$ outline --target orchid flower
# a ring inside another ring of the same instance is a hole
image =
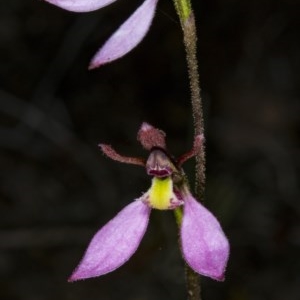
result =
[[[176,160],[167,152],[165,140],[165,133],[144,122],[138,133],[138,140],[145,149],[150,151],[148,159],[129,157],[118,154],[111,146],[104,144],[99,145],[103,152],[110,158],[119,162],[139,165],[145,167],[148,175],[152,176],[152,185],[148,191],[128,205],[98,231],[92,239],[80,263],[68,281],[74,281],[103,275],[120,267],[135,253],[147,228],[151,209],[166,210],[183,209],[182,219],[179,223],[182,255],[186,262],[195,272],[219,281],[224,280],[224,275],[229,253],[229,243],[216,218],[201,204],[194,198],[189,190],[186,177],[181,167],[184,162],[195,155],[203,144],[203,136],[199,135],[195,140],[192,150],[183,155]]]
[[[147,33],[151,25],[158,0],[145,0],[137,9],[115,32],[106,42],[102,48],[96,53],[91,62],[89,68],[92,69],[117,59],[125,55],[138,45]],[[112,3],[117,0],[44,0],[52,4],[73,12],[90,12],[99,9]]]

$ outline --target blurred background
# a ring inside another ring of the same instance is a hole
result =
[[[90,239],[96,231],[121,209],[148,189],[151,180],[140,167],[119,164],[104,157],[96,146],[100,142],[111,144],[123,155],[148,156],[135,139],[141,122],[146,121],[167,132],[169,150],[176,156],[191,148],[193,131],[187,76],[181,30],[171,1],[160,1],[154,21],[148,35],[136,49],[122,59],[93,71],[87,71],[89,60],[104,42],[142,1],[122,0],[98,11],[82,14],[68,12],[39,0],[11,0],[0,2],[0,169],[0,298],[4,300],[117,299],[141,300],[186,299],[183,265],[177,245],[177,229],[171,212],[152,211],[149,227],[140,247],[132,259],[117,271],[102,277],[69,284],[66,280],[78,263]],[[219,219],[231,243],[231,255],[224,283],[219,283],[202,277],[203,300],[263,300],[300,299],[299,149],[300,77],[300,0],[272,1],[202,0],[194,2],[198,31],[198,53],[205,118],[207,157],[207,186],[205,203]],[[193,185],[193,162],[187,162],[186,170]]]

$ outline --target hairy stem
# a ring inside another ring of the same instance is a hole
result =
[[[186,55],[188,67],[191,95],[191,102],[193,115],[195,140],[198,135],[204,134],[202,102],[200,91],[199,77],[197,60],[196,55],[196,44],[197,40],[194,14],[191,12],[190,16],[182,23],[182,25],[184,36],[184,42],[186,51]],[[195,176],[196,190],[196,195],[202,202],[204,197],[205,177],[205,149],[203,144],[196,156],[196,172]]]
[[[199,78],[197,58],[196,59],[197,42],[197,38],[195,20],[190,0],[174,0],[176,10],[178,14],[183,32],[183,39],[185,47],[189,78],[191,95],[191,102],[194,126],[194,139],[196,139],[198,135],[204,135],[204,131],[202,103]],[[202,202],[204,198],[205,178],[205,149],[203,144],[196,155],[196,172],[195,176],[196,196]],[[186,282],[189,300],[201,300],[200,289],[200,276],[193,271],[190,267],[186,265]]]

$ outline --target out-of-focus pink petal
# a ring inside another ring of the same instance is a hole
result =
[[[97,232],[90,243],[82,260],[68,281],[74,281],[103,275],[112,271],[124,264],[134,253],[138,247],[147,227],[151,209],[139,199],[124,208],[122,211]]]
[[[75,12],[87,12],[96,10],[106,6],[116,1],[117,0],[44,0],[52,4],[67,10]]]
[[[123,56],[129,52],[135,47],[139,44],[146,34],[151,24],[154,14],[156,6],[158,0],[146,0],[118,29],[106,42],[103,47],[99,50],[93,58],[90,64],[89,69],[95,68],[99,66],[117,59]]]
[[[185,200],[184,208],[184,212],[181,229],[181,239],[183,256],[190,267],[196,272],[220,281],[224,280],[224,275],[229,255],[229,243],[217,219],[203,206],[190,195],[188,195]]]

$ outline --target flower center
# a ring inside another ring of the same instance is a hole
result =
[[[148,205],[153,208],[161,210],[173,209],[177,207],[178,206],[183,204],[183,201],[179,199],[178,198],[173,191],[173,183],[171,177],[166,177],[162,178],[158,177],[153,177],[152,182],[152,184],[146,195],[145,200]]]

